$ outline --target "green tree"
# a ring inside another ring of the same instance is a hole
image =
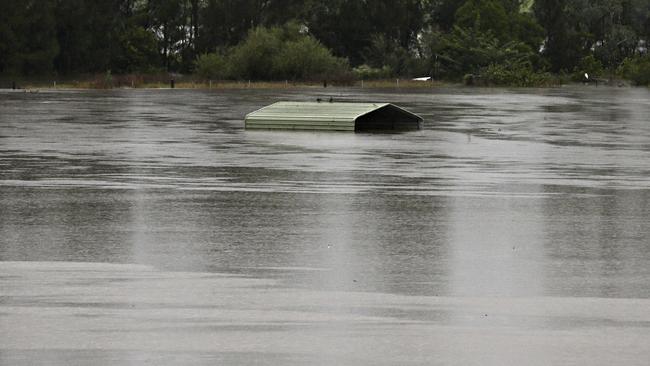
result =
[[[514,0],[467,0],[458,10],[455,15],[456,19],[456,25],[465,28],[474,28],[483,32],[489,32],[502,42],[515,41],[520,41],[530,46],[531,50],[537,50],[541,45],[543,40],[544,30],[535,20],[530,14],[521,12],[521,2]]]
[[[198,56],[195,62],[195,73],[205,80],[219,80],[228,78],[230,75],[228,60],[224,57],[216,53],[206,53]]]
[[[323,0],[314,2],[310,10],[310,15],[306,22],[310,32],[325,45],[333,51],[336,56],[347,56],[352,64],[357,65],[363,62],[361,51],[369,45],[371,32],[372,34],[371,18],[367,16],[365,2],[352,0]]]
[[[533,7],[534,14],[539,23],[546,30],[546,39],[543,48],[543,53],[550,63],[552,71],[558,72],[562,70],[569,71],[573,69],[586,53],[584,48],[588,43],[588,36],[584,31],[580,31],[580,24],[578,16],[575,12],[574,4],[567,0],[536,0]]]
[[[111,63],[111,69],[119,73],[144,72],[154,72],[158,70],[163,66],[158,53],[158,43],[156,38],[153,33],[138,25],[129,25],[123,31],[118,34],[118,38],[119,48],[113,56]]]
[[[24,10],[22,3],[14,1],[4,1],[0,3],[0,74],[18,73],[20,68],[17,54],[22,40],[19,33],[18,25],[24,22]]]
[[[58,72],[64,74],[68,74],[72,72],[80,72],[91,71],[96,65],[91,54],[91,49],[94,45],[94,33],[100,32],[93,32],[90,21],[92,7],[87,6],[88,1],[84,0],[70,0],[68,1],[58,1],[54,10],[57,21],[56,30],[57,37],[60,48],[55,60],[55,66]],[[101,60],[102,64],[106,60]]]
[[[231,68],[233,76],[239,78],[258,80],[272,79],[271,70],[272,65],[271,62],[283,45],[283,32],[280,28],[276,27],[270,29],[259,27],[250,31],[246,39],[240,44],[233,49],[230,56]]]
[[[421,30],[424,24],[424,11],[422,1],[416,0],[377,0],[366,2],[367,15],[371,21],[371,27],[370,40],[377,35],[394,42],[404,49],[409,50],[413,48],[417,43],[417,37]]]
[[[166,69],[169,71],[178,67],[182,61],[181,56],[183,49],[186,45],[185,41],[187,36],[186,28],[187,20],[185,1],[181,0],[148,0],[149,27],[157,37],[159,42],[159,51],[164,63]]]
[[[211,52],[220,48],[234,46],[241,42],[247,35],[249,30],[260,24],[260,5],[259,0],[205,0],[204,6],[199,9],[200,29],[200,34],[197,40],[198,44],[197,49],[201,52]]]
[[[304,20],[310,32],[327,47],[333,50],[334,55],[348,57],[352,65],[358,65],[365,62],[363,52],[372,45],[373,38],[380,36],[397,44],[408,51],[417,45],[417,37],[424,23],[424,10],[421,1],[413,0],[382,0],[368,1],[346,0],[336,0],[330,1],[320,0],[312,2],[308,9],[309,16]]]
[[[391,71],[391,75],[386,76],[411,76],[414,72],[411,67],[415,58],[413,54],[403,47],[396,41],[385,37],[384,35],[379,34],[372,37],[370,45],[364,49],[363,58],[366,64],[374,68],[382,69],[386,67]]]
[[[307,19],[312,0],[258,0],[260,12],[259,20],[259,24],[268,27],[285,24],[294,21],[303,22]]]
[[[36,1],[32,0],[19,2],[7,1],[0,2],[0,16],[3,24],[0,28],[0,48],[3,52],[0,56],[0,70],[7,74],[34,75],[50,73],[53,71],[53,61],[59,50],[59,46],[55,35],[54,0],[48,0]]]
[[[274,78],[283,78],[295,80],[306,80],[310,79],[314,80],[327,79],[331,75],[339,73],[348,68],[347,61],[334,57],[328,49],[311,36],[303,36],[298,39],[289,41],[284,44],[279,52],[274,56],[272,68]]]
[[[430,29],[443,32],[448,32],[452,30],[455,22],[455,15],[458,10],[465,2],[465,0],[423,0],[423,8],[426,14],[425,23]]]
[[[643,56],[636,56],[625,59],[618,68],[618,73],[624,77],[630,80],[637,85],[644,85],[646,86],[650,85],[650,55]]]
[[[498,60],[504,55],[526,56],[518,75],[524,75],[529,69],[572,72],[596,61],[611,72],[623,62],[645,54],[650,40],[650,0],[268,0],[26,0],[22,1],[0,1],[0,73],[29,75],[55,72],[60,74],[146,72],[160,70],[187,72],[197,65],[197,55],[215,53],[223,56],[233,77],[259,79],[283,76],[301,78],[318,72],[320,63],[345,65],[344,58],[353,66],[368,65],[357,70],[375,70],[401,75],[433,73],[437,76],[457,77],[467,72],[480,72],[490,65],[496,80],[506,74],[500,67],[508,64]]]
[[[546,31],[546,41],[544,47],[544,54],[549,60],[554,71],[571,70],[586,56],[592,54],[607,68],[613,69],[625,59],[639,52],[641,41],[648,41],[648,34],[644,32],[646,25],[650,26],[650,1],[646,0],[536,0],[533,7],[535,16]]]
[[[55,61],[55,66],[58,73],[64,74],[94,72],[105,72],[109,70],[116,72],[126,72],[141,68],[143,61],[126,54],[134,49],[141,49],[149,45],[149,37],[136,30],[144,28],[139,23],[145,23],[146,15],[146,10],[142,4],[136,6],[136,2],[132,0],[57,0],[54,12],[57,21],[56,34],[60,49]],[[135,45],[136,42],[143,42],[143,45]],[[126,65],[132,61],[136,64]]]
[[[508,14],[505,9],[499,1],[491,0],[468,0],[458,9],[455,15],[456,20],[455,25],[465,29],[472,28],[481,32],[491,32],[493,36],[502,41],[507,41],[512,40],[513,35],[510,31]]]
[[[306,28],[295,22],[291,22],[283,26],[265,27],[257,27],[249,31],[248,35],[241,43],[227,51],[225,57],[215,53],[206,54],[199,57],[195,63],[197,72],[206,78],[216,78],[229,77],[238,79],[261,80],[285,79],[302,80],[326,78],[331,75],[337,75],[348,71],[347,61],[333,56],[331,52],[312,36],[307,33]]]
[[[583,13],[583,21],[586,25],[593,42],[590,46],[597,58],[608,68],[614,68],[626,58],[632,56],[636,53],[640,41],[644,39],[641,24],[647,20],[650,7],[650,1],[624,0],[591,0]]]
[[[501,42],[489,32],[485,33],[475,28],[466,29],[456,26],[451,33],[447,34],[438,32],[434,32],[424,35],[424,41],[425,55],[429,61],[429,67],[449,76],[458,77],[466,73],[479,74],[483,68],[493,64],[506,64],[511,63],[515,64],[530,63],[535,59],[535,55],[528,46],[519,41]]]

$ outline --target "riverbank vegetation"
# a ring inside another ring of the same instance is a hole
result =
[[[60,80],[60,84],[95,88],[167,85],[170,79],[179,79],[179,86],[202,85],[250,85],[249,80],[265,85],[315,84],[320,83],[380,85],[417,77],[430,77],[436,81],[461,82],[474,85],[545,86],[571,81],[579,82],[624,78],[637,85],[648,85],[650,81],[650,59],[647,46],[650,39],[650,0],[327,0],[33,0],[0,2],[0,80]]]

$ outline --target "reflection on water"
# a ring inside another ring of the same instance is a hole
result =
[[[397,93],[341,89],[206,91],[174,90],[56,91],[33,94],[0,91],[0,261],[33,261],[0,267],[0,328],[23,326],[25,341],[35,335],[27,317],[18,315],[26,307],[69,307],[51,316],[69,321],[79,302],[113,301],[91,286],[64,299],[43,292],[42,283],[54,273],[52,287],[65,286],[97,268],[75,268],[70,262],[94,262],[151,266],[166,296],[184,287],[203,288],[199,278],[209,279],[207,292],[227,286],[225,294],[261,304],[254,311],[237,301],[223,306],[244,310],[256,327],[233,332],[256,347],[236,347],[233,340],[205,359],[218,362],[288,364],[382,363],[432,363],[432,358],[418,357],[418,345],[455,360],[466,333],[453,327],[476,327],[476,313],[497,313],[486,327],[471,328],[470,333],[498,329],[493,335],[504,342],[522,342],[508,327],[527,330],[523,338],[541,346],[523,348],[541,358],[556,346],[554,331],[566,326],[568,341],[586,337],[585,350],[593,351],[611,340],[595,335],[604,324],[624,333],[635,320],[645,324],[635,339],[648,341],[638,352],[649,354],[648,310],[638,310],[650,297],[650,226],[646,223],[650,213],[650,93],[646,89],[562,88],[543,90],[440,89]],[[424,130],[399,134],[364,134],[243,131],[243,115],[276,100],[311,100],[324,95],[351,101],[391,101],[425,117]],[[157,360],[163,347],[135,337],[139,352],[125,354],[111,337],[95,339],[104,351],[87,354],[71,345],[70,354],[48,352],[49,337],[43,334],[35,359],[63,357],[61,363],[109,360]],[[482,349],[495,357],[488,365],[520,360],[524,353],[504,353],[504,344],[479,337],[470,342],[476,350],[463,356],[464,364],[477,362]],[[391,352],[358,354],[331,335],[369,349],[385,342],[411,341],[414,348],[402,347]],[[307,348],[262,347],[260,343],[278,325],[280,334]],[[305,311],[310,321],[294,316],[270,324],[259,319],[265,305],[272,312]],[[174,357],[191,363],[213,348],[203,342],[197,349],[180,347]],[[194,313],[202,295],[188,297],[179,314],[168,302],[161,306],[171,317]],[[183,331],[152,330],[152,336],[209,333],[211,328],[198,329]],[[348,316],[335,322],[337,329],[314,324],[313,317]],[[126,267],[125,281],[141,291],[140,272]],[[222,281],[224,274],[259,282],[248,288]],[[84,331],[62,320],[49,326],[74,335]],[[121,302],[131,297],[133,288],[110,288]],[[619,340],[630,361],[638,360],[625,336]],[[330,338],[319,350],[297,340]],[[445,344],[429,349],[408,334],[426,334],[424,341]],[[2,336],[0,350],[26,347]],[[86,325],[105,329],[111,323],[103,318]],[[137,306],[160,300],[143,295],[135,301]],[[23,281],[27,291],[4,295]],[[248,322],[236,316],[229,327],[245,326]],[[342,349],[342,359],[325,350],[328,346]],[[70,263],[53,271],[47,261]],[[19,352],[9,355],[12,364],[25,355]],[[590,311],[606,309],[608,316],[596,316]],[[86,308],[80,316],[92,318],[94,313]],[[148,322],[136,314],[134,325]],[[550,333],[536,340],[533,331]],[[211,294],[206,305],[217,307]],[[401,327],[407,319],[418,325]],[[593,357],[598,364],[609,358]],[[366,320],[378,323],[367,329]],[[632,306],[634,317],[625,317]]]
[[[4,331],[0,335],[2,364],[86,364],[95,362],[110,364],[212,364],[217,363],[253,365],[325,365],[465,364],[479,365],[524,364],[529,365],[568,364],[608,365],[615,364],[645,364],[648,354],[647,341],[650,334],[650,300],[567,297],[476,297],[410,296],[371,292],[302,290],[280,286],[274,281],[219,274],[159,271],[146,266],[63,262],[0,262],[0,275],[4,280],[0,322]]]

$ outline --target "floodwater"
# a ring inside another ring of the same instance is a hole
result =
[[[0,92],[0,365],[139,365],[144,364],[335,365],[647,365],[650,355],[650,93],[647,89],[587,87],[547,89],[453,89],[367,91],[357,89],[254,90],[151,90]],[[308,100],[331,96],[338,101],[391,101],[425,117],[424,130],[395,134],[370,134],[244,131],[243,116],[276,100]]]

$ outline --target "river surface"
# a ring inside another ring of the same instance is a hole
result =
[[[647,365],[650,357],[650,90],[629,88],[567,87],[551,89],[496,89],[364,90],[360,89],[43,91],[36,93],[0,91],[0,365],[139,365],[143,364],[328,365]],[[424,117],[424,130],[391,134],[244,131],[243,115],[278,100],[312,100],[331,97],[338,101],[394,102]]]

